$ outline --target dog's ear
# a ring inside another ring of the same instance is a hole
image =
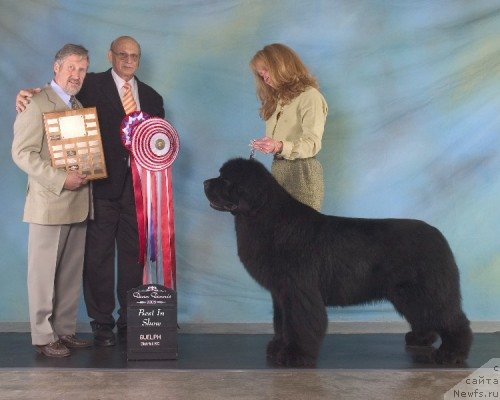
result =
[[[246,186],[238,186],[236,187],[238,203],[236,208],[230,212],[234,215],[239,214],[249,216],[255,215],[268,201],[268,193],[262,190],[262,186],[258,185],[252,185]]]
[[[239,202],[238,206],[233,210],[230,212],[234,215],[237,215],[252,216],[257,214],[264,204],[264,202],[259,202],[259,204],[250,204],[246,199],[242,198]]]
[[[247,160],[239,158],[230,160],[223,165],[220,170],[220,177],[228,183],[226,187],[226,198],[228,202],[237,205],[235,209],[229,211],[234,215],[253,215],[267,203],[269,198],[269,193],[267,193],[267,179],[274,179],[268,170],[259,162],[255,160]]]

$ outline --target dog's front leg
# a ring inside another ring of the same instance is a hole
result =
[[[283,330],[282,324],[283,324],[282,312],[279,300],[276,296],[272,294],[273,306],[273,318],[274,336],[272,340],[268,343],[266,352],[267,358],[274,361],[277,354],[281,351],[285,344],[284,344],[282,332]]]
[[[319,292],[311,292],[311,289],[307,289],[294,286],[289,286],[280,293],[278,301],[280,305],[282,322],[282,338],[284,345],[278,352],[275,357],[275,362],[279,365],[290,367],[315,367],[319,352],[327,327],[327,316],[323,299]]]

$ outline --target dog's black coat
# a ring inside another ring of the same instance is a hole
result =
[[[246,269],[256,281],[271,292],[274,310],[274,337],[268,345],[266,356],[278,365],[299,367],[315,365],[327,325],[326,306],[345,306],[387,299],[409,323],[412,330],[406,336],[406,344],[410,346],[430,346],[440,335],[442,344],[434,353],[432,359],[440,363],[460,364],[467,358],[472,341],[472,333],[469,322],[462,310],[458,270],[447,241],[437,229],[421,221],[408,219],[363,219],[326,216],[295,200],[280,186],[266,168],[256,160],[232,159],[221,167],[219,177],[204,181],[205,192],[213,209],[231,212],[235,217],[238,254]]]

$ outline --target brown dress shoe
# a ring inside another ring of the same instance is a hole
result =
[[[53,357],[58,358],[70,356],[70,350],[62,343],[59,340],[45,345],[34,345],[37,352],[48,357]]]
[[[77,338],[75,334],[71,335],[64,335],[59,337],[60,342],[62,342],[66,347],[71,348],[83,348],[92,346],[92,341],[88,340],[82,339]]]

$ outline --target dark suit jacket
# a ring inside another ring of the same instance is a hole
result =
[[[128,168],[128,152],[121,143],[120,125],[125,115],[119,94],[111,73],[111,68],[105,72],[99,73],[87,73],[82,88],[76,98],[86,107],[96,107],[99,121],[107,170],[109,178],[93,181],[93,188],[94,197],[104,199],[115,199],[121,196]],[[140,81],[136,77],[139,95],[139,99],[141,110],[154,117],[164,118],[163,99],[155,90]]]

